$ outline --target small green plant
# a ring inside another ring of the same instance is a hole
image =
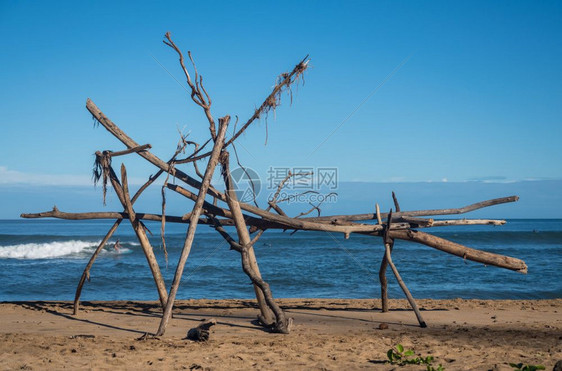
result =
[[[387,351],[387,356],[390,364],[405,364],[406,357],[412,356],[414,354],[413,350],[409,350],[405,351],[404,347],[400,344],[397,344],[395,347],[391,348]]]
[[[513,370],[524,371],[528,371],[545,370],[545,366],[541,365],[526,365],[522,363],[514,364],[516,363],[510,363],[509,365],[515,369]]]
[[[409,358],[414,355],[414,350],[405,350],[402,344],[397,344],[395,347],[391,348],[387,351],[388,362],[392,364],[400,365],[400,366],[408,364],[425,365],[427,366],[427,371],[444,371],[444,368],[440,365],[436,367],[432,365],[434,358],[433,356],[421,357]]]

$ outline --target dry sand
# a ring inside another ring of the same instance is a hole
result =
[[[260,369],[326,369],[425,370],[421,365],[396,366],[385,363],[387,349],[399,343],[423,356],[431,355],[435,357],[434,365],[442,364],[446,370],[511,370],[507,363],[543,364],[549,371],[562,356],[562,299],[533,301],[441,300],[418,300],[429,328],[419,328],[414,314],[403,300],[391,300],[391,312],[382,314],[379,300],[284,299],[279,302],[295,320],[293,331],[288,335],[267,333],[255,324],[256,313],[255,302],[250,300],[207,300],[179,301],[166,335],[159,339],[136,340],[147,331],[154,332],[159,324],[159,307],[153,302],[85,302],[78,317],[72,316],[71,302],[34,302],[0,303],[0,369],[164,369],[201,369],[226,370],[255,368]],[[215,317],[219,323],[212,328],[209,342],[199,343],[183,339],[189,329],[196,326],[201,319]],[[388,324],[388,329],[378,329],[382,322]]]

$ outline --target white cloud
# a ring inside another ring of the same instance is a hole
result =
[[[93,180],[89,175],[53,174],[27,173],[9,169],[4,166],[0,166],[0,185],[15,185],[19,184],[24,185],[65,186],[89,186],[93,185]],[[142,184],[145,180],[130,178],[128,183],[135,184]]]

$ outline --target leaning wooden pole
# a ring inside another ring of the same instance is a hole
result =
[[[80,298],[83,286],[86,280],[89,276],[89,272],[99,254],[108,241],[117,229],[121,223],[123,219],[117,219],[100,243],[95,251],[92,255],[83,272],[76,290],[74,302],[73,315],[77,315],[79,310],[79,306]]]
[[[128,185],[126,184],[122,187],[118,179],[109,162],[105,161],[101,161],[106,166],[109,173],[109,178],[116,194],[122,205],[127,211],[129,219],[145,255],[158,291],[160,301],[162,306],[164,307],[167,301],[167,291],[157,261],[141,220],[136,215],[132,207],[132,203],[129,197],[128,189]],[[124,182],[126,183],[126,173],[124,173],[124,168],[122,165],[122,177]],[[96,156],[104,156],[100,152],[96,152]]]
[[[426,323],[422,317],[418,307],[415,301],[400,275],[392,260],[391,255],[392,243],[385,243],[385,249],[386,259],[392,270],[397,280],[397,281],[407,298],[407,299],[415,313],[421,328],[427,327]]]
[[[174,303],[185,265],[191,249],[194,239],[199,217],[201,214],[204,200],[210,185],[210,183],[222,149],[224,145],[224,141],[228,124],[228,120],[223,120],[219,119],[219,131],[210,157],[206,169],[196,201],[190,216],[190,222],[184,244],[178,263],[171,288],[168,296],[168,300],[158,329],[155,336],[162,336],[165,332],[168,323],[171,316]]]
[[[271,308],[276,316],[276,322],[269,326],[274,332],[285,333],[289,333],[292,326],[293,318],[286,318],[284,313],[280,307],[274,301],[269,285],[259,276],[256,273],[250,262],[249,247],[253,246],[264,231],[260,230],[248,245],[243,245],[235,241],[222,226],[221,222],[214,215],[207,213],[209,219],[213,222],[215,230],[228,242],[232,249],[236,250],[241,254],[242,266],[243,270],[250,278],[252,282],[260,288],[263,293],[268,306]]]
[[[386,260],[388,264],[391,268],[399,285],[403,291],[407,298],[407,299],[415,313],[421,328],[427,327],[426,323],[422,317],[416,302],[401,277],[397,269],[392,260],[391,253],[394,241],[389,235],[390,228],[392,221],[392,209],[388,214],[388,220],[384,235],[383,236],[383,241],[385,248],[385,254]]]
[[[250,255],[250,249],[251,245],[243,246],[240,251],[242,260],[242,266],[243,270],[250,278],[254,285],[258,286],[262,293],[268,306],[271,308],[275,315],[276,320],[272,327],[274,332],[288,334],[290,330],[292,319],[287,319],[283,311],[275,301],[272,294],[270,287],[261,277],[252,265],[252,259]]]
[[[385,251],[382,259],[379,271],[379,279],[381,287],[381,304],[382,312],[388,312],[388,285],[386,276],[386,272],[388,261],[386,255],[386,251]],[[382,219],[380,213],[380,209],[378,203],[376,205],[376,211],[377,221],[379,225],[382,225]],[[391,248],[392,250],[392,245]]]
[[[136,214],[132,207],[132,203],[129,194],[127,176],[125,167],[122,163],[121,169],[122,185],[121,192],[117,191],[119,197],[122,202],[124,207],[127,211],[131,224],[142,248],[153,276],[157,289],[162,307],[166,305],[168,297],[165,285],[159,266],[152,247],[146,234],[145,228],[140,219],[136,217]],[[110,169],[112,183],[115,189],[119,189],[119,185],[115,175],[112,169]]]
[[[388,285],[386,275],[386,270],[388,263],[386,256],[386,252],[385,250],[379,271],[379,278],[381,289],[381,309],[383,313],[388,312],[389,308],[388,303]]]
[[[379,271],[379,279],[381,286],[381,309],[383,313],[388,312],[388,294],[387,285],[386,270],[388,265],[388,261],[386,251],[386,245],[385,247],[385,252],[382,259]],[[396,212],[401,212],[400,208],[399,203],[394,191],[393,190],[392,196],[395,207]],[[382,220],[378,203],[376,205],[376,213],[378,224],[382,224]],[[390,251],[392,254],[393,243],[390,246]]]
[[[250,277],[253,283],[256,296],[261,315],[260,321],[266,325],[270,325],[274,324],[273,318],[268,306],[272,308],[277,319],[275,323],[275,327],[279,332],[283,332],[287,331],[285,318],[282,310],[276,305],[271,294],[269,287],[262,278],[259,269],[245,219],[240,208],[236,193],[233,188],[231,175],[229,167],[229,155],[227,151],[224,151],[220,159],[224,181],[226,186],[226,191],[227,203],[230,209],[242,249],[241,253],[244,272]],[[267,289],[270,297],[266,298],[264,289],[264,285],[267,285]]]
[[[77,287],[75,295],[74,304],[73,315],[77,315],[79,310],[79,305],[82,289],[86,279],[89,278],[89,273],[97,257],[107,242],[113,235],[121,223],[123,219],[121,218],[116,220],[114,224],[107,233],[102,241],[94,252],[85,268]],[[141,188],[137,191],[131,200],[133,205],[144,191],[149,186],[164,172],[160,169],[155,175],[150,177]],[[135,149],[118,152],[112,152],[112,157],[117,154],[122,155],[128,153],[137,152],[140,150],[151,148],[150,144],[138,147]],[[56,213],[54,209],[52,213]]]
[[[485,264],[499,267],[525,274],[527,273],[527,266],[524,261],[519,259],[492,253],[467,247],[462,245],[430,234],[415,230],[391,230],[389,233],[390,237],[420,243],[425,245],[463,258],[469,260]]]

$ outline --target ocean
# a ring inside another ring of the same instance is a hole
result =
[[[515,219],[502,226],[474,226],[429,228],[425,231],[467,246],[523,259],[529,267],[526,275],[503,269],[471,262],[422,245],[396,240],[393,260],[414,297],[440,299],[458,298],[491,299],[539,299],[562,298],[562,219]],[[279,231],[266,231],[254,248],[262,275],[270,285],[275,298],[380,298],[378,271],[384,250],[380,238],[355,235],[346,240],[340,234],[300,231],[293,235]],[[36,220],[0,220],[0,301],[47,300],[73,300],[77,284],[91,255],[113,222],[109,221],[73,221],[40,219]],[[157,291],[142,250],[129,223],[123,222],[91,269],[91,281],[85,284],[80,300],[158,300]],[[232,251],[217,233],[208,226],[200,225],[184,273],[177,299],[199,299],[254,298],[253,289],[249,279],[242,271],[239,253]],[[150,238],[168,288],[171,283],[188,225],[166,224],[167,263],[162,248],[159,223],[146,223],[154,235]],[[389,298],[405,297],[388,268]],[[122,247],[119,252],[113,249],[113,244],[118,238]]]

